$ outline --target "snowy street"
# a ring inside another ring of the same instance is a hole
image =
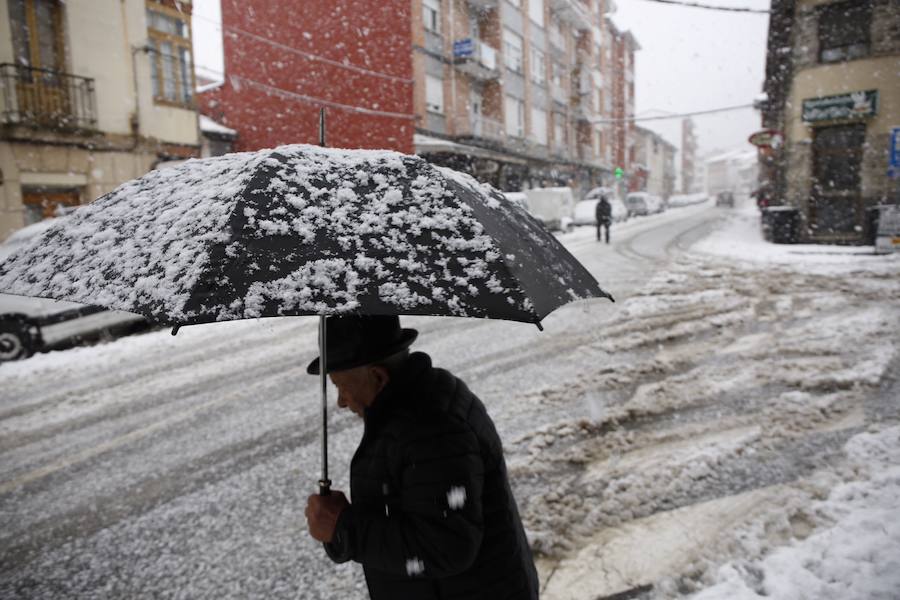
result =
[[[611,246],[596,242],[593,227],[578,228],[560,239],[616,299],[572,303],[544,320],[545,332],[521,323],[454,318],[403,318],[404,325],[421,330],[417,348],[466,381],[484,402],[498,427],[522,517],[536,554],[544,599],[703,597],[707,598],[802,597],[791,593],[802,589],[812,598],[888,598],[900,585],[900,527],[896,522],[900,453],[900,259],[863,254],[863,247],[772,247],[758,240],[755,209],[719,209],[707,203],[613,225]],[[91,347],[44,354],[0,368],[0,598],[367,598],[359,565],[333,565],[307,531],[303,509],[320,476],[319,381],[304,371],[316,351],[317,319],[303,317],[184,327],[175,338],[164,330]],[[357,417],[332,410],[329,420],[333,488],[346,490],[349,462],[363,429]]]

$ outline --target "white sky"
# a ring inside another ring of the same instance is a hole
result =
[[[736,13],[667,5],[649,0],[616,0],[619,8],[612,18],[618,26],[632,31],[642,48],[636,55],[636,111],[639,116],[655,116],[670,113],[682,113],[750,103],[761,92],[764,79],[768,14]],[[760,114],[751,108],[738,111],[694,117],[700,155],[716,149],[752,148],[747,141],[749,135],[760,128]],[[637,123],[643,127],[656,131],[680,148],[681,144],[681,119]],[[760,9],[769,9],[769,0],[696,0],[707,4]]]
[[[666,5],[648,0],[617,0],[618,10],[612,17],[619,27],[632,31],[642,48],[636,55],[636,109],[639,116],[652,116],[695,111],[750,103],[763,89],[768,16],[763,14],[735,13]],[[700,153],[743,147],[752,148],[747,142],[748,135],[760,128],[760,114],[750,108],[738,111],[694,117]],[[219,0],[194,0],[194,52],[198,73],[219,79],[223,70]],[[655,131],[680,148],[681,142],[681,119],[638,123]],[[702,0],[710,4],[768,9],[769,0]]]

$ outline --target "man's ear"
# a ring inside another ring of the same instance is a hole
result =
[[[370,369],[371,376],[376,383],[377,391],[380,392],[390,382],[390,373],[384,366],[372,366]]]

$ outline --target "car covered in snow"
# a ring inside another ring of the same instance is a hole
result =
[[[72,302],[22,296],[0,293],[0,362],[26,358],[39,351],[66,347],[109,337],[115,334],[146,328],[148,322],[143,316],[121,311],[113,311]],[[0,247],[0,263],[17,250],[64,217],[58,217],[44,220],[14,232]]]
[[[625,203],[629,216],[644,216],[663,212],[665,209],[664,201],[658,196],[644,192],[633,192],[626,195]]]

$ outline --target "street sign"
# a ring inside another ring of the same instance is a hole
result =
[[[781,146],[784,140],[783,135],[780,131],[769,129],[763,129],[752,134],[749,138],[749,143],[760,148],[777,148]]]
[[[864,118],[873,116],[877,113],[878,99],[878,90],[870,90],[802,100],[802,121],[807,122],[813,122]]]
[[[892,179],[896,178],[900,178],[900,127],[895,127],[891,129],[889,147],[887,176]]]
[[[466,38],[464,39],[456,40],[453,44],[453,54],[455,58],[467,58],[473,56],[475,47],[473,38]]]

